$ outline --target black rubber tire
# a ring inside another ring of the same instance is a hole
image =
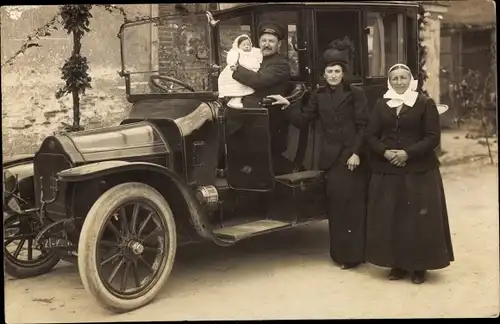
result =
[[[123,183],[108,190],[94,203],[87,215],[80,234],[78,249],[78,266],[81,279],[85,288],[99,303],[104,308],[120,313],[130,311],[141,307],[151,302],[167,281],[174,263],[177,245],[176,228],[174,218],[170,206],[161,194],[150,186],[140,183]],[[119,206],[133,198],[145,199],[159,211],[159,215],[166,225],[165,239],[168,243],[168,251],[165,251],[166,258],[160,263],[156,283],[140,297],[133,299],[120,298],[110,292],[99,277],[97,265],[97,244],[98,237],[110,214]]]

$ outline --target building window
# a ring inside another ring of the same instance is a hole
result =
[[[367,76],[385,76],[390,67],[397,63],[406,63],[405,40],[403,32],[404,26],[403,15],[398,13],[391,13],[367,12],[368,46],[368,57],[369,67]]]

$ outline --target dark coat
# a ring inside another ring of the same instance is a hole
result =
[[[364,129],[368,121],[367,105],[367,101],[365,93],[363,89],[344,82],[342,87],[341,85],[334,91],[328,86],[323,87],[312,93],[308,103],[300,113],[292,112],[291,117],[296,125],[300,126],[309,121],[319,119],[323,138],[320,153],[319,169],[328,169],[337,159],[341,159],[340,163],[345,164],[354,152],[363,160],[362,155],[363,155]],[[296,111],[297,107],[290,107],[292,111]]]
[[[368,121],[367,110],[367,100],[363,89],[344,83],[334,90],[328,86],[319,89],[312,93],[307,105],[300,112],[295,105],[289,108],[292,121],[299,127],[310,121],[319,119],[322,135],[319,168],[325,170],[326,180],[325,186],[327,198],[326,210],[328,214],[330,238],[330,256],[337,263],[364,262],[365,237],[367,169],[364,162],[365,158],[363,151],[364,129]],[[360,156],[361,164],[353,171],[349,170],[346,164],[354,152]]]
[[[433,99],[419,95],[416,102],[413,107],[403,105],[399,115],[396,114],[396,109],[387,106],[387,99],[379,99],[375,105],[366,131],[366,139],[372,153],[371,160],[371,166],[374,171],[386,173],[401,173],[427,171],[439,167],[439,161],[434,150],[437,148],[440,142],[440,126],[438,110]],[[387,160],[383,157],[385,150],[398,149],[406,151],[408,155],[408,160],[405,167],[400,167],[394,166]]]
[[[244,97],[242,101],[245,108],[258,108],[261,100],[268,95],[277,94],[285,95],[291,76],[291,71],[289,63],[287,59],[279,54],[265,57],[258,72],[251,71],[239,65],[237,67],[233,74],[233,78],[237,81],[254,89],[254,93]],[[269,108],[269,119],[271,135],[271,149],[273,153],[282,153],[287,149],[288,131],[288,121],[286,117],[286,113],[278,106]]]

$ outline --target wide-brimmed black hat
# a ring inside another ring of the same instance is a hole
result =
[[[325,67],[329,65],[335,65],[337,64],[341,66],[344,70],[348,70],[349,68],[349,54],[347,50],[341,51],[340,51],[336,49],[328,49],[324,52],[323,57],[323,62]]]
[[[279,24],[272,22],[264,22],[259,25],[258,31],[259,29],[259,37],[264,34],[270,34],[275,36],[279,39],[277,40],[282,40],[284,36],[284,28]]]
[[[349,70],[349,62],[351,61],[354,49],[352,42],[346,37],[341,40],[335,40],[330,43],[325,50],[323,54],[322,59],[324,66],[332,65],[337,64],[341,66],[345,71]]]

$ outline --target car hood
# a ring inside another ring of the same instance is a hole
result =
[[[129,124],[77,132],[59,134],[45,139],[39,151],[40,154],[45,153],[49,153],[56,154],[62,151],[70,158],[72,164],[76,164],[115,159],[126,159],[136,157],[141,157],[166,154],[170,153],[170,148],[167,142],[155,125],[148,122],[138,122]]]

